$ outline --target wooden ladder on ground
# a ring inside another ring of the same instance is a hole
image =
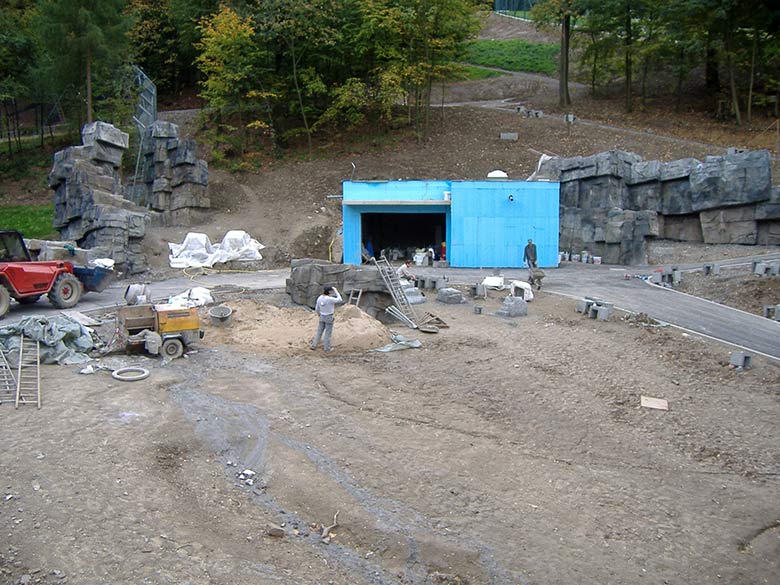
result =
[[[16,392],[17,386],[14,374],[8,363],[4,350],[0,346],[0,404],[5,403],[15,403],[16,399]]]
[[[40,342],[26,337],[20,334],[19,357],[19,362],[16,379],[16,384],[15,407],[18,408],[19,404],[28,404],[35,403],[41,409],[40,379]]]
[[[378,259],[374,258],[373,260],[383,280],[391,295],[395,304],[395,311],[390,310],[394,307],[389,307],[387,311],[411,328],[417,328],[419,319],[417,315],[404,292],[397,274],[384,255]]]

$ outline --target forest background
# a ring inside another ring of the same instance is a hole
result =
[[[494,2],[461,0],[0,0],[0,128],[3,138],[0,173],[13,173],[36,159],[48,164],[53,149],[72,142],[84,123],[100,118],[125,130],[137,141],[133,120],[137,100],[139,67],[156,84],[160,107],[202,109],[198,139],[207,145],[209,163],[245,172],[260,168],[267,159],[317,155],[317,141],[368,141],[378,145],[402,133],[424,142],[430,131],[432,98],[436,84],[501,75],[507,71],[529,71],[558,77],[558,106],[565,113],[573,108],[568,86],[574,81],[587,86],[591,97],[612,99],[619,93],[624,112],[641,111],[652,101],[671,112],[693,107],[732,126],[777,126],[780,85],[780,12],[757,0],[498,0]],[[530,18],[559,43],[475,39],[488,11],[496,9]]]

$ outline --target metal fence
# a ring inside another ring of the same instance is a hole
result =
[[[495,0],[494,5],[494,11],[501,14],[525,19],[529,18],[529,13],[534,4],[540,0]]]

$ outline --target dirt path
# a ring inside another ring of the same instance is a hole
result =
[[[54,569],[75,583],[357,583],[667,583],[770,583],[780,569],[778,531],[780,456],[776,443],[780,370],[758,359],[754,369],[740,373],[722,365],[724,348],[680,333],[584,319],[573,311],[573,302],[542,294],[526,319],[504,320],[491,316],[500,299],[492,295],[478,316],[469,304],[428,306],[452,326],[438,335],[422,337],[423,349],[369,354],[350,345],[343,315],[337,320],[335,356],[305,350],[308,321],[280,321],[275,309],[243,307],[241,312],[256,329],[240,329],[244,344],[223,347],[224,333],[210,328],[200,351],[163,368],[148,359],[153,375],[143,383],[119,383],[102,373],[86,377],[69,368],[44,368],[44,409],[0,407],[5,441],[15,447],[0,454],[6,478],[0,509],[0,527],[7,536],[0,558],[0,574],[14,584],[27,573],[47,583],[61,582]],[[638,408],[640,393],[670,400],[669,412]],[[337,510],[340,514],[329,545],[321,542],[321,525],[330,525]],[[258,473],[251,487],[236,478],[247,467]],[[283,528],[283,538],[268,536],[269,522]],[[288,335],[271,345],[281,327]]]

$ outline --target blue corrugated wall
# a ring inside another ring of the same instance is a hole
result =
[[[361,260],[361,213],[445,213],[446,219],[447,259],[452,267],[521,267],[524,247],[530,237],[537,245],[539,266],[552,267],[558,265],[559,209],[559,184],[550,182],[492,181],[461,182],[457,181],[389,181],[387,182],[343,182],[344,262],[359,264]],[[357,201],[380,202],[372,205],[349,204]],[[445,203],[445,192],[451,192],[451,204]],[[434,204],[439,200],[443,201],[441,205]]]
[[[450,262],[453,267],[522,267],[523,250],[529,238],[534,240],[537,247],[539,267],[549,267],[558,266],[559,210],[559,184],[547,182],[481,181],[477,182],[452,182],[451,224]]]

